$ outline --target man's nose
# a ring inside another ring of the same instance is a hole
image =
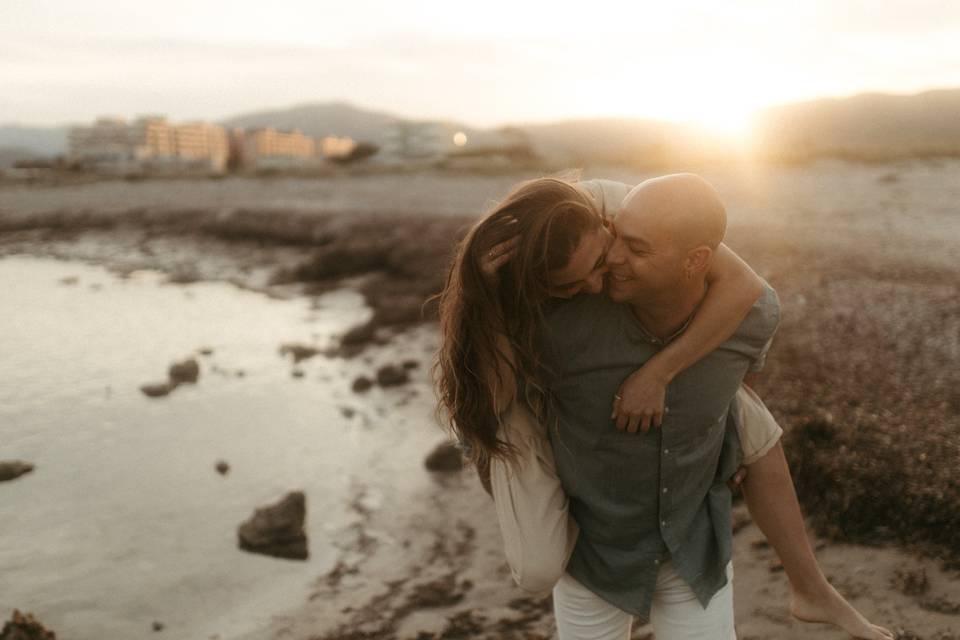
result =
[[[624,254],[622,250],[621,244],[618,239],[614,239],[605,257],[605,264],[608,266],[617,266],[623,264],[624,260]]]

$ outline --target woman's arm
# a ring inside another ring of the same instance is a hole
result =
[[[689,327],[676,339],[670,343],[625,380],[614,399],[612,416],[616,421],[618,428],[634,432],[639,428],[645,433],[651,426],[659,426],[662,420],[666,387],[675,376],[711,352],[732,336],[762,292],[763,281],[741,258],[724,244],[720,244],[715,253],[707,278],[709,289]]]

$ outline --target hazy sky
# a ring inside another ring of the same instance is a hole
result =
[[[260,3],[169,0],[152,4],[141,0],[0,0],[0,122],[48,124],[87,120],[102,114],[164,113],[176,119],[215,119],[247,111],[315,101],[341,100],[414,117],[447,117],[481,125],[609,115],[699,121],[720,126],[738,124],[756,107],[821,96],[842,96],[867,91],[906,92],[960,85],[960,3],[956,0],[800,0],[700,0],[559,3],[489,0],[485,2],[337,0],[274,0]]]

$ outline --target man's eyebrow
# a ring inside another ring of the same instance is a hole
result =
[[[636,236],[632,236],[628,234],[618,231],[619,237],[626,242],[634,244],[638,244],[648,249],[651,247],[650,243],[644,239],[640,237]]]

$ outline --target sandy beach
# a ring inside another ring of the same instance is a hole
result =
[[[399,420],[417,435],[371,445],[376,460],[367,479],[336,495],[343,517],[334,536],[310,530],[313,544],[324,545],[329,561],[301,595],[288,595],[284,608],[259,611],[256,628],[216,628],[217,612],[175,637],[223,640],[552,638],[550,601],[525,595],[511,583],[492,506],[472,472],[430,473],[422,460],[446,436],[436,420],[428,367],[438,336],[423,299],[438,289],[453,241],[482,209],[525,175],[430,174],[281,179],[114,181],[58,186],[0,185],[0,259],[27,256],[98,265],[117,275],[152,269],[173,284],[220,282],[278,300],[308,299],[345,287],[363,293],[371,316],[349,345],[320,356],[339,380],[415,355],[421,363],[404,389],[339,397],[381,430]],[[898,631],[903,639],[944,640],[960,637],[960,482],[955,471],[960,454],[960,292],[960,161],[920,161],[872,166],[827,161],[804,167],[737,167],[703,172],[727,202],[730,221],[727,242],[778,290],[784,317],[758,391],[785,429],[785,447],[823,569],[836,587],[873,621]],[[838,639],[846,637],[841,631],[790,619],[786,578],[742,505],[735,507],[735,607],[740,640]],[[14,607],[34,613],[62,638],[89,639],[0,589],[5,617]],[[585,173],[634,183],[648,177],[616,168]],[[321,473],[306,493],[330,493]],[[164,637],[144,618],[144,636]],[[650,628],[639,627],[634,638],[653,638]],[[31,483],[30,474],[13,482]]]

